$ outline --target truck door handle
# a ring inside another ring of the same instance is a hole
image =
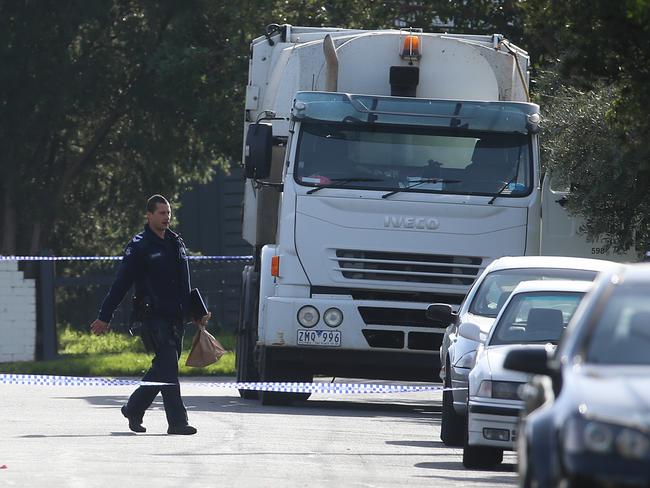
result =
[[[562,197],[556,200],[556,204],[557,202],[561,207],[565,207],[568,202],[568,198],[566,196],[562,196]]]

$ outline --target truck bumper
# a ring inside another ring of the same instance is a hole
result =
[[[439,367],[439,357],[430,353],[417,353],[402,351],[391,351],[331,349],[324,349],[305,347],[272,347],[266,346],[265,351],[266,357],[273,361],[289,363],[298,368],[308,369],[314,374],[343,377],[352,377],[394,380],[423,381],[438,381],[436,374]]]

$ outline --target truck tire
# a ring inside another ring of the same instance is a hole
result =
[[[262,382],[300,382],[311,383],[313,380],[313,374],[299,369],[301,365],[274,360],[265,348],[261,351],[261,369],[260,374]],[[287,405],[295,401],[303,401],[309,399],[310,393],[277,392],[273,391],[260,391],[260,398],[262,405]]]
[[[457,413],[454,408],[453,401],[453,391],[443,391],[442,398],[442,404],[440,438],[445,445],[450,446],[459,447],[463,445],[465,434],[465,417]],[[448,361],[446,364],[444,387],[449,389],[452,384],[451,380],[450,365]]]
[[[237,382],[256,382],[260,379],[255,361],[255,347],[257,340],[257,320],[259,285],[259,277],[252,266],[246,266],[242,274],[239,321],[237,330],[236,361]],[[241,399],[259,399],[259,391],[239,389]]]

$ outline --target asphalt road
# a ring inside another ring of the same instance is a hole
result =
[[[498,469],[486,471],[465,470],[461,464],[462,450],[447,448],[439,442],[441,392],[390,394],[342,395],[315,394],[310,400],[289,407],[264,407],[255,401],[240,400],[236,390],[209,388],[196,384],[203,379],[182,379],[182,390],[191,422],[200,432],[193,436],[168,436],[160,395],[145,417],[146,434],[131,434],[119,410],[134,387],[69,387],[0,385],[0,417],[3,423],[0,439],[0,486],[39,487],[226,487],[451,487],[498,487],[516,485],[515,454],[506,452],[504,463]]]

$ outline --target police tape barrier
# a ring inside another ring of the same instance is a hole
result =
[[[0,384],[27,385],[60,386],[121,386],[144,385],[158,386],[170,384],[169,383],[149,382],[145,382],[138,380],[130,380],[110,378],[94,377],[82,377],[66,376],[44,375],[14,374],[0,374]]]
[[[450,390],[463,388],[445,388],[441,386],[425,385],[384,384],[362,383],[336,383],[277,382],[190,382],[185,384],[200,387],[296,393],[358,394],[387,393],[407,393]],[[62,386],[102,386],[106,387],[119,386],[163,386],[171,383],[147,382],[135,380],[94,377],[84,377],[41,375],[0,374],[0,384],[19,385]]]
[[[97,260],[110,261],[120,261],[124,258],[121,256],[0,256],[0,261],[93,261]],[[233,256],[217,255],[211,256],[189,255],[188,259],[192,260],[211,261],[215,261],[238,262],[242,261],[247,262],[252,261],[252,256]]]

